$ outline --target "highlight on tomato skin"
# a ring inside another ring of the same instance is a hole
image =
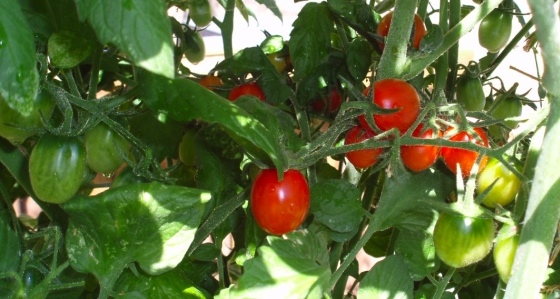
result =
[[[445,165],[453,174],[457,174],[457,165],[460,166],[462,177],[465,178],[469,176],[474,165],[479,155],[478,152],[469,150],[449,147],[442,147],[440,153]],[[478,138],[465,131],[460,131],[449,138],[450,141],[463,142],[469,142],[477,144],[484,147],[489,147],[488,137],[484,129],[478,127],[473,129],[478,136]],[[484,156],[479,163],[479,173],[484,169],[487,163],[488,157]],[[443,136],[447,135],[454,128],[449,128]]]
[[[367,149],[351,151],[347,152],[345,155],[348,160],[355,168],[360,169],[364,169],[372,166],[376,164],[379,160],[380,155],[384,152],[382,148],[374,148],[372,149]],[[347,132],[344,144],[347,145],[358,143],[376,136],[374,132],[366,129],[360,126],[355,126]]]
[[[401,146],[400,151],[401,160],[406,167],[414,172],[420,172],[429,168],[436,162],[439,156],[439,152],[440,148],[438,146],[428,145],[404,145],[406,146]],[[427,139],[441,138],[442,134],[441,131],[434,132],[434,129],[430,128],[424,130],[423,124],[419,124],[413,132],[412,137]]]
[[[310,191],[307,181],[301,172],[294,169],[290,169],[284,172],[282,181],[278,181],[278,174],[276,169],[263,169],[257,176],[253,184],[250,199],[251,210],[255,220],[260,227],[269,234],[278,235],[282,235],[291,232],[301,225],[307,215],[310,203]]]

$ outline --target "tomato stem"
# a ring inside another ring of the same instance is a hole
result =
[[[447,272],[445,276],[439,281],[435,281],[435,279],[431,278],[430,280],[435,285],[437,289],[432,298],[435,299],[440,299],[445,291],[445,290],[451,279],[456,270],[456,268],[450,267]],[[431,274],[430,276],[427,277],[431,277]]]

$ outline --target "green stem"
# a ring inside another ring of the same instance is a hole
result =
[[[103,52],[103,48],[101,45],[97,45],[94,50],[92,63],[92,67],[90,75],[89,88],[87,99],[92,100],[96,98],[97,94],[97,87],[99,78],[99,74],[101,65],[101,59]]]
[[[456,25],[452,28],[444,35],[442,43],[439,47],[432,52],[426,54],[422,54],[408,61],[407,72],[401,75],[403,80],[410,80],[423,71],[439,57],[448,51],[454,44],[458,42],[460,38],[468,33],[487,15],[504,0],[487,0],[473,10]]]
[[[450,49],[448,53],[448,64],[451,68],[450,73],[447,78],[446,91],[446,95],[447,99],[452,98],[456,79],[458,70],[459,48],[459,43],[455,43]],[[460,22],[461,18],[461,0],[451,0],[449,4],[449,27],[453,28]]]
[[[541,286],[546,276],[549,256],[560,216],[560,201],[558,201],[558,195],[560,191],[560,173],[557,168],[560,163],[560,121],[560,72],[555,71],[560,69],[560,58],[557,51],[560,47],[560,20],[553,2],[542,0],[528,0],[531,9],[536,29],[536,35],[542,50],[542,54],[545,67],[542,83],[544,88],[548,91],[550,106],[550,112],[542,147],[537,163],[538,172],[534,176],[528,204],[524,220],[524,225],[520,235],[519,245],[514,260],[514,266],[517,267],[509,281],[504,298],[538,298]]]
[[[435,283],[436,289],[437,287],[436,291],[433,296],[433,299],[440,299],[445,291],[456,269],[454,268],[449,268],[448,272],[446,274],[440,282]]]
[[[434,94],[436,95],[440,94],[446,88],[449,66],[449,53],[447,52],[441,55],[437,60],[435,79],[434,86],[435,91]],[[439,26],[444,34],[449,30],[448,17],[448,0],[440,0]]]
[[[225,13],[224,17],[223,22],[215,22],[219,27],[221,31],[224,50],[224,57],[227,58],[233,56],[233,50],[232,39],[233,33],[235,4],[235,0],[227,0],[225,9]]]
[[[385,47],[378,68],[377,79],[390,78],[400,78],[404,72],[407,61],[407,56],[408,42],[410,37],[410,33],[412,29],[414,16],[416,8],[416,1],[402,0],[396,0],[394,12],[389,33],[386,39]]]

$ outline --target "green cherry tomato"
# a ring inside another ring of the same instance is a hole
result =
[[[31,186],[39,199],[46,202],[59,204],[67,201],[76,194],[82,183],[87,168],[86,161],[86,151],[82,142],[76,137],[66,137],[50,135],[44,135],[35,145],[31,153],[29,164],[29,171]]]
[[[85,133],[85,146],[87,154],[87,164],[93,171],[104,174],[111,174],[119,168],[124,162],[123,154],[126,155],[129,149],[129,143],[120,135],[110,128],[107,124],[101,122]]]
[[[184,134],[181,141],[179,145],[179,158],[182,163],[187,166],[195,166],[195,139],[197,131],[193,128],[189,128]]]
[[[46,90],[41,90],[34,101],[32,110],[30,114],[26,116],[21,114],[9,107],[4,98],[0,96],[0,136],[5,138],[13,144],[20,144],[29,137],[33,136],[37,132],[33,129],[39,129],[44,127],[41,119],[41,115],[47,120],[51,117],[55,104],[54,98]]]
[[[477,192],[481,193],[487,190],[495,180],[495,183],[492,188],[482,202],[487,207],[493,208],[499,205],[503,207],[512,202],[515,198],[521,187],[521,180],[510,170],[498,160],[491,157],[485,168],[478,174],[477,180]]]
[[[189,15],[191,19],[197,27],[205,27],[209,25],[212,20],[213,14],[208,0],[191,0],[189,4]]]
[[[501,279],[502,280],[507,283],[511,275],[511,271],[513,264],[516,251],[518,247],[519,241],[519,234],[516,226],[506,224],[499,230],[494,247],[493,252],[494,263]]]
[[[522,112],[523,106],[519,98],[515,96],[504,96],[497,97],[495,106],[491,112],[491,116],[496,119],[502,119],[516,117],[521,116]],[[495,138],[504,139],[506,134],[502,134],[503,129],[496,125],[489,126],[489,133]],[[503,122],[504,125],[511,129],[515,128],[517,126],[518,122],[514,120],[508,120]]]
[[[82,36],[74,32],[68,31],[57,31],[51,35],[48,41],[48,53],[52,64],[59,68],[71,68],[79,64],[91,55],[93,51],[92,43]]]
[[[274,67],[279,73],[282,73],[287,70],[289,62],[289,57],[288,55],[283,53],[284,52],[277,52],[275,53],[267,54],[267,57]]]
[[[186,49],[184,53],[187,60],[194,64],[201,62],[205,57],[205,44],[203,39],[199,32],[193,31],[188,31],[185,33]]]
[[[490,52],[499,52],[507,43],[511,34],[512,28],[512,15],[499,9],[495,9],[482,20],[479,26],[478,35],[480,45],[487,49]]]
[[[483,259],[491,251],[495,230],[492,218],[484,218],[470,217],[446,212],[442,212],[437,221],[434,230],[434,245],[437,256],[446,264],[455,268],[461,268],[477,262]]]
[[[479,77],[473,77],[466,75],[459,78],[457,82],[456,91],[456,97],[457,101],[465,111],[483,111],[486,103],[486,98],[483,89],[482,84]]]
[[[304,220],[308,212],[310,201],[310,193],[308,184],[304,176],[298,170],[292,169],[287,170],[283,175],[283,179],[279,181],[276,169],[263,169],[257,176],[253,184],[250,199],[251,209],[255,220],[262,229],[271,234],[276,235],[281,235],[295,230]]]

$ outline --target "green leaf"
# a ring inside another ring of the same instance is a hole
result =
[[[374,52],[372,45],[364,39],[360,38],[355,38],[349,45],[347,52],[347,58],[346,60],[350,74],[351,74],[354,80],[359,81],[363,81],[369,71],[371,64],[371,58]]]
[[[118,298],[184,298],[201,299],[210,298],[207,294],[203,293],[188,277],[182,269],[177,268],[160,275],[152,276],[140,271],[136,277],[131,270],[124,270],[115,287],[115,291],[119,294]]]
[[[393,169],[392,176],[385,180],[382,194],[371,224],[375,226],[377,230],[383,230],[393,226],[409,229],[414,231],[419,230],[423,230],[431,224],[434,220],[435,216],[433,207],[428,204],[431,202],[438,202],[443,203],[455,188],[455,184],[453,178],[441,172],[429,169],[420,173],[414,174],[407,171],[401,167],[397,167]]]
[[[331,274],[328,263],[328,254],[326,250],[326,238],[306,231],[298,231],[287,235],[285,239],[277,237],[269,237],[270,246],[262,246],[257,249],[258,253],[256,257],[245,262],[243,275],[239,279],[237,284],[227,289],[222,290],[216,298],[242,298],[246,299],[257,298],[323,298],[323,293],[329,291],[328,283]]]
[[[70,262],[73,268],[81,272],[91,272],[97,277],[102,287],[102,291],[110,291],[122,270],[131,262],[137,262],[143,270],[152,275],[160,274],[173,268],[181,261],[193,239],[196,229],[200,224],[205,204],[210,198],[210,194],[205,191],[177,186],[169,186],[156,182],[146,184],[136,184],[110,189],[94,197],[78,196],[62,206],[70,218],[66,241],[66,248]]]
[[[413,291],[414,283],[408,274],[408,269],[402,257],[398,255],[392,255],[387,257],[383,260],[375,264],[367,274],[363,278],[360,283],[360,288],[357,295],[357,299],[370,298],[382,299],[385,298],[397,299],[404,298],[413,298]]]
[[[376,231],[363,247],[364,251],[368,254],[374,257],[383,257],[388,255],[391,241],[393,235],[395,230],[394,228],[384,230]]]
[[[13,272],[17,273],[19,269],[20,261],[20,246],[17,235],[12,229],[9,224],[11,222],[9,213],[5,210],[0,210],[0,244],[2,244],[2,250],[0,250],[0,274],[4,273]]]
[[[282,21],[282,14],[280,10],[277,5],[275,0],[256,0],[257,3],[264,5],[276,16]]]
[[[173,45],[172,41],[171,26],[166,11],[165,1],[161,0],[143,1],[121,0],[75,0],[81,20],[88,20],[96,33],[101,43],[113,43],[127,54],[135,64],[154,73],[170,78],[174,77]]]
[[[312,74],[315,68],[323,63],[327,60],[331,43],[331,33],[333,29],[333,22],[332,17],[326,3],[307,3],[302,9],[293,25],[293,29],[290,35],[289,45],[290,55],[294,69],[294,79],[298,81]]]
[[[10,107],[25,116],[31,113],[34,100],[37,95],[39,86],[39,75],[36,68],[35,48],[33,35],[22,13],[18,1],[14,0],[5,0],[0,2],[0,70],[0,97],[3,97]]]
[[[208,90],[192,80],[180,78],[172,80],[161,77],[148,72],[141,72],[139,78],[143,100],[152,110],[167,114],[171,118],[180,121],[187,121],[195,119],[202,121],[220,124],[237,143],[244,147],[249,154],[263,161],[272,163],[280,170],[284,169],[286,162],[280,147],[278,137],[260,122],[238,106]]]
[[[313,214],[315,220],[336,232],[348,232],[353,231],[358,227],[361,222],[365,212],[361,205],[361,194],[359,189],[348,181],[340,180],[326,180],[317,183],[311,186],[311,203],[310,210]]]
[[[252,78],[257,78],[258,85],[262,88],[266,96],[267,102],[274,104],[282,103],[292,95],[292,91],[286,83],[286,78],[278,72],[259,46],[247,48],[240,51],[233,56],[224,60],[217,65],[213,70],[231,77],[236,77],[247,74],[252,74]]]
[[[378,20],[375,18],[380,18],[379,15],[374,15],[374,12],[366,1],[362,0],[327,0],[328,4],[331,10],[357,31],[365,37],[367,34],[367,39],[371,41],[372,38],[377,29]]]
[[[436,270],[439,265],[436,258],[432,234],[426,231],[421,231],[401,230],[398,235],[395,245],[396,252],[403,257],[405,262],[409,269],[411,277],[415,280],[420,280]]]

